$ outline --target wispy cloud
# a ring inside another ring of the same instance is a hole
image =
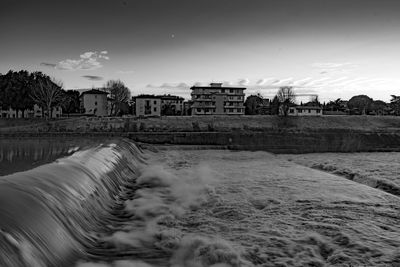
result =
[[[82,75],[84,76],[80,76],[89,80],[96,81],[103,80],[103,77],[99,76],[89,75]]]
[[[312,67],[318,70],[320,74],[327,74],[345,72],[349,72],[354,69],[358,67],[358,64],[350,62],[318,62],[311,64]]]
[[[281,86],[292,86],[295,90],[296,94],[316,94],[325,99],[332,99],[336,97],[339,97],[343,98],[343,92],[361,92],[367,88],[378,88],[378,85],[380,85],[391,82],[385,79],[358,77],[340,76],[331,77],[325,76],[323,77],[317,76],[315,77],[306,77],[296,79],[292,77],[274,77],[260,78],[252,80],[247,78],[243,78],[235,80],[223,81],[223,86],[246,87],[246,95],[249,95],[259,93],[265,97],[272,98]],[[212,82],[219,82],[217,81],[199,81],[188,83],[183,82],[177,83],[164,83],[159,85],[151,84],[147,85],[147,88],[153,88],[154,92],[175,93],[185,97],[189,97],[190,92],[189,88],[192,86],[207,86]]]
[[[101,68],[103,66],[100,60],[109,60],[108,51],[103,51],[99,52],[95,51],[94,52],[90,51],[82,54],[81,54],[79,59],[68,59],[61,61],[55,66],[53,66],[57,69],[62,70],[92,70]]]

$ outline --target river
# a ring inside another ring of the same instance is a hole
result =
[[[289,266],[394,266],[400,264],[399,201],[397,197],[377,189],[334,175],[304,166],[266,152],[187,149],[176,147],[151,148],[147,146],[141,147],[127,140],[65,141],[48,141],[46,147],[61,147],[43,151],[43,145],[34,145],[41,153],[29,153],[23,151],[32,140],[6,142],[1,148],[3,166],[8,166],[0,180],[0,266],[25,266],[128,267],[161,266],[184,267]],[[29,161],[30,155],[45,155]]]

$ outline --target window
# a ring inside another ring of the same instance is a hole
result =
[[[154,112],[157,112],[157,107],[154,107],[153,111],[154,109]]]
[[[225,93],[225,89],[221,89],[221,93]]]
[[[294,109],[291,109],[290,108],[289,113],[294,113]]]
[[[237,112],[241,112],[241,109],[239,108],[238,107]]]
[[[205,112],[209,112],[209,109],[207,108],[206,107]]]
[[[320,110],[316,110],[317,113],[320,113]]]
[[[311,110],[309,108],[308,113],[311,113]]]
[[[230,93],[233,93],[235,91],[232,89],[230,89]]]
[[[302,113],[302,110],[300,109],[299,108],[298,113]]]
[[[96,107],[97,106],[97,102],[95,102]]]
[[[155,99],[153,103],[156,104],[157,104],[157,101]]]
[[[197,108],[197,112],[201,112],[201,109],[199,108]]]

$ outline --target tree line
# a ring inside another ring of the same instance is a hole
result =
[[[341,112],[345,114],[356,115],[391,115],[400,116],[400,96],[392,95],[389,104],[381,100],[374,100],[366,95],[358,95],[352,97],[347,101],[339,98],[328,102],[329,103],[321,103],[317,96],[312,98],[309,102],[299,105],[313,106],[317,106],[326,111]],[[287,116],[288,114],[289,107],[295,105],[296,97],[293,87],[287,86],[280,88],[274,98],[266,103],[266,99],[264,99],[260,93],[248,96],[245,102],[245,114],[250,115],[259,115],[266,114]]]
[[[11,70],[4,75],[0,74],[0,108],[4,110],[12,109],[19,113],[24,117],[24,111],[33,109],[35,104],[41,108],[43,113],[42,117],[52,118],[52,112],[55,107],[61,107],[64,114],[79,113],[83,112],[80,105],[80,92],[75,90],[67,90],[63,89],[63,83],[41,72],[36,71],[31,73],[25,70],[17,71]],[[116,80],[110,80],[100,89],[109,93],[109,99],[111,103],[110,115],[121,115],[125,112],[125,108],[130,98],[130,90],[124,85],[122,81]]]

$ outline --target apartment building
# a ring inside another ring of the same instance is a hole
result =
[[[134,96],[135,106],[135,115],[138,116],[146,116],[144,117],[151,116],[160,116],[161,114],[161,98],[160,96],[148,95],[140,95],[135,97]]]
[[[192,107],[192,115],[244,115],[245,110],[244,103],[244,90],[247,88],[239,87],[223,87],[221,83],[211,83],[209,87],[197,86],[192,86],[190,89],[192,90],[191,94],[193,103]]]

